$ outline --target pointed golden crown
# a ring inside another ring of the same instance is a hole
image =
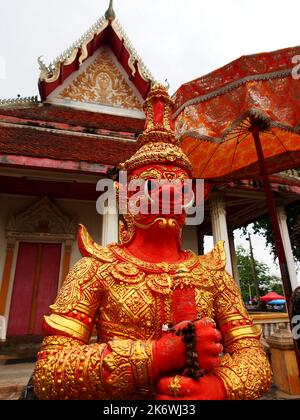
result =
[[[138,142],[141,146],[137,152],[128,160],[120,165],[120,169],[129,171],[136,168],[153,163],[159,163],[172,164],[185,168],[191,175],[192,169],[190,161],[179,146],[179,143],[175,136],[174,129],[174,123],[172,118],[174,109],[174,103],[170,97],[165,87],[160,84],[154,84],[152,87],[144,104],[144,109],[146,116],[146,122],[144,131],[139,137]]]

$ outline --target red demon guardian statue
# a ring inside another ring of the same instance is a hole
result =
[[[202,256],[181,249],[181,234],[186,215],[183,203],[181,215],[173,210],[182,200],[183,181],[193,176],[189,160],[177,144],[174,133],[172,118],[173,104],[164,87],[155,84],[144,105],[147,118],[145,131],[139,138],[141,148],[120,167],[128,172],[128,180],[141,179],[145,181],[144,193],[140,197],[140,203],[147,207],[154,199],[154,192],[159,190],[159,214],[132,213],[129,207],[120,231],[121,243],[103,247],[94,243],[82,225],[79,231],[79,246],[83,257],[71,270],[51,307],[51,314],[45,317],[45,338],[38,356],[34,376],[35,393],[39,399],[200,399],[258,399],[271,385],[271,369],[260,343],[260,328],[254,325],[245,308],[235,282],[225,270],[225,256],[223,244],[219,242],[209,254]],[[164,189],[169,189],[170,208],[167,215],[162,210]],[[98,333],[98,344],[88,344],[95,325]],[[184,188],[185,203],[191,201],[193,192]],[[125,185],[116,185],[119,191]],[[161,180],[176,181],[162,183]],[[132,196],[128,193],[128,204]]]

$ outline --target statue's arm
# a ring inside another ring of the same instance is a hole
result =
[[[183,367],[185,358],[185,347],[181,338],[171,336],[157,341],[149,340],[134,340],[116,339],[106,343],[89,345],[95,319],[100,308],[103,289],[101,274],[105,269],[105,265],[93,258],[83,258],[71,270],[58,294],[56,301],[51,307],[51,315],[45,317],[45,338],[38,356],[34,374],[34,388],[36,396],[40,399],[126,399],[138,392],[139,396],[149,395],[149,387],[166,371],[179,367]],[[181,350],[181,359],[177,358]]]
[[[249,316],[245,307],[239,290],[233,278],[222,269],[215,274],[216,282],[215,310],[218,327],[221,332],[223,338],[224,352],[224,356],[221,361],[221,366],[214,370],[214,374],[218,376],[222,380],[226,390],[226,399],[257,399],[268,390],[271,384],[272,374],[270,366],[265,353],[262,348],[260,341],[261,330],[260,327],[253,325],[253,321]]]
[[[149,385],[154,380],[151,376],[153,372],[152,361],[152,341],[117,340],[104,344],[88,344],[91,336],[96,315],[101,304],[101,278],[99,274],[105,267],[99,265],[99,261],[92,258],[83,258],[71,270],[58,294],[56,301],[51,307],[51,315],[45,317],[45,338],[38,356],[34,376],[35,393],[39,399],[93,399],[120,398],[124,397],[124,393],[130,394],[134,389]]]

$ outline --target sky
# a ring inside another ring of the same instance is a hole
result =
[[[163,82],[167,79],[170,85],[170,93],[173,94],[182,84],[206,74],[243,55],[275,50],[300,44],[299,20],[300,12],[300,0],[206,0],[114,0],[114,8],[118,19],[131,41],[156,80]],[[0,0],[0,99],[17,97],[17,95],[26,96],[38,95],[37,83],[39,74],[37,57],[41,56],[47,65],[80,37],[107,9],[109,0]],[[270,266],[272,273],[279,274],[278,268],[273,265],[269,250],[265,250],[264,241],[259,237],[253,237],[254,252]],[[236,231],[236,242],[249,246]]]

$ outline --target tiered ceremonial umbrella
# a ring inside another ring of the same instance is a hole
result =
[[[262,178],[275,237],[277,251],[285,295],[288,303],[292,290],[274,200],[270,186],[268,174],[282,171],[300,166],[300,79],[299,68],[300,46],[268,53],[245,56],[205,76],[182,85],[175,94],[175,119],[177,135],[182,139],[182,147],[193,164],[195,178],[203,178],[209,181],[221,182],[239,179]]]

